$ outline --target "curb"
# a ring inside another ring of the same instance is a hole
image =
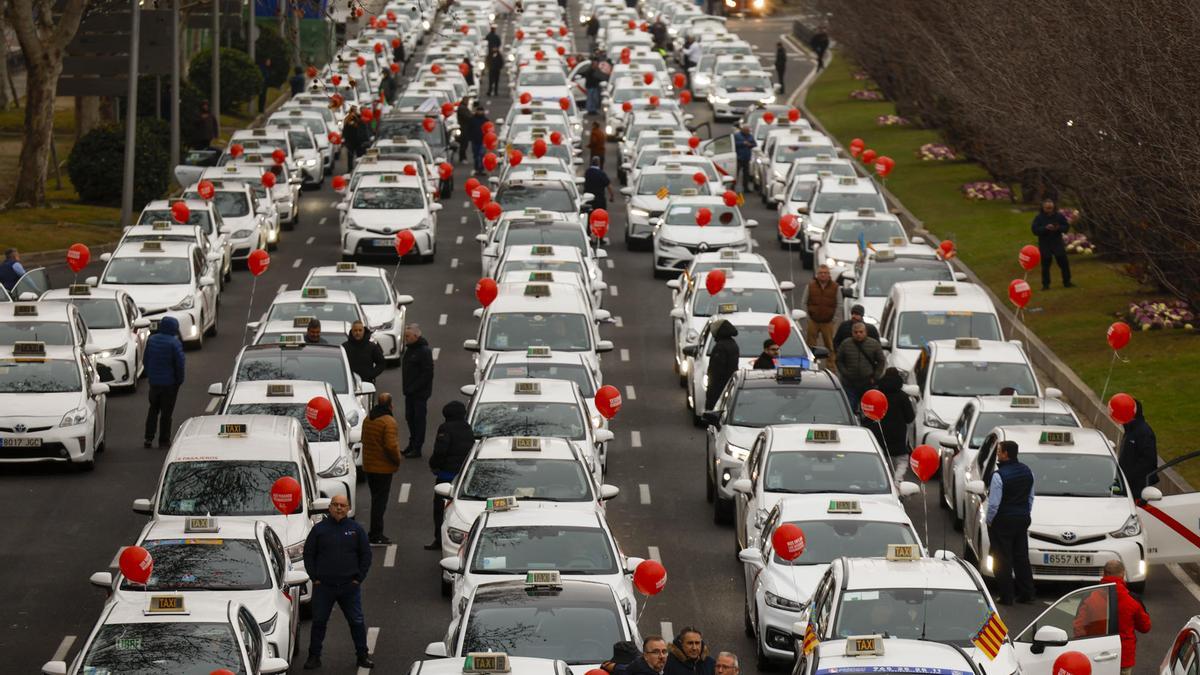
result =
[[[21,254],[21,263],[28,269],[61,264],[65,262],[68,249],[59,249]],[[93,257],[114,251],[116,247],[116,242],[89,246],[89,251]]]

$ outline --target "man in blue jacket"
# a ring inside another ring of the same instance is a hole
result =
[[[1014,441],[1002,441],[997,447],[997,466],[991,476],[987,504],[986,518],[994,563],[994,570],[999,597],[996,603],[1012,606],[1014,599],[1025,604],[1035,602],[1035,590],[1028,548],[1028,532],[1035,495],[1035,476],[1028,466],[1018,461],[1019,447]]]
[[[172,416],[179,389],[185,378],[185,359],[179,333],[178,320],[167,315],[159,323],[157,331],[148,339],[144,354],[144,369],[150,386],[149,395],[149,409],[145,425],[144,448],[152,448],[157,426],[159,448],[168,448],[171,442]]]
[[[737,168],[735,178],[735,186],[739,175],[742,182],[743,192],[750,193],[749,163],[752,157],[752,151],[757,145],[756,141],[748,126],[743,125],[733,137]]]
[[[347,619],[357,655],[357,667],[372,668],[374,664],[368,653],[366,627],[361,598],[361,585],[367,576],[372,560],[367,531],[354,520],[348,517],[349,502],[346,496],[338,494],[331,499],[328,517],[316,524],[307,536],[303,554],[306,571],[313,583],[313,596],[311,602],[312,624],[308,656],[303,669],[310,670],[321,667],[321,654],[328,621],[334,605],[338,605]]]

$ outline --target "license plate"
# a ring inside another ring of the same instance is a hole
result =
[[[39,447],[43,444],[41,438],[36,438],[30,437],[28,438],[0,438],[0,447],[21,448],[26,448]]]
[[[1043,553],[1043,561],[1045,565],[1068,566],[1093,566],[1093,554],[1049,553]]]
[[[378,247],[392,247],[394,239],[373,239],[371,242],[373,246]]]

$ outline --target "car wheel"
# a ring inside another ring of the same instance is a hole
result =
[[[748,607],[744,607],[744,630],[747,637],[752,639],[755,638],[755,633]]]
[[[93,456],[93,459],[81,462],[74,463],[74,469],[78,472],[84,473],[93,471],[95,467],[95,461]]]
[[[947,493],[945,487],[946,479],[948,474],[943,471],[943,476],[938,480],[939,488],[939,506],[944,510],[950,510],[951,506],[947,499]]]
[[[440,583],[440,589],[442,597],[448,598],[452,596],[453,590],[453,586],[451,582],[448,582],[441,578]]]
[[[207,329],[204,334],[208,337],[215,337],[218,333],[218,317],[215,315],[219,314],[219,304],[215,313],[212,326]]]
[[[775,670],[775,665],[762,649],[762,640],[756,639],[755,641],[756,663],[757,669],[761,672],[771,671]]]
[[[808,250],[802,242],[800,256],[803,270],[813,270],[814,258],[813,253]]]
[[[656,279],[662,279],[671,277],[674,271],[662,271],[657,268],[653,268],[653,277]]]
[[[94,452],[95,455],[102,454],[106,451],[106,442],[101,442],[96,448]]]
[[[733,501],[723,499],[718,495],[714,495],[713,503],[714,515],[713,522],[718,525],[728,525],[732,523],[733,517]]]
[[[1130,591],[1139,595],[1143,595],[1145,593],[1146,581],[1144,580],[1140,582],[1132,582],[1127,585]]]

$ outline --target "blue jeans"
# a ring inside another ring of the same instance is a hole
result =
[[[587,90],[587,101],[586,105],[588,114],[597,114],[601,100],[600,90],[599,87],[593,87],[588,89]]]
[[[485,153],[484,144],[480,141],[471,141],[471,146],[473,154],[474,164],[474,170],[477,172],[482,173],[484,168],[483,166],[482,159]]]
[[[340,607],[348,622],[357,656],[367,655],[367,633],[361,599],[361,586],[352,582],[345,582],[340,584],[320,583],[314,585],[311,603],[312,623],[309,650],[310,655],[320,656],[329,618],[335,604]]]

